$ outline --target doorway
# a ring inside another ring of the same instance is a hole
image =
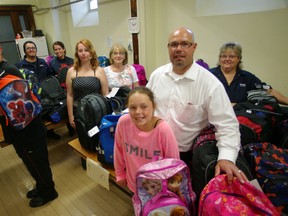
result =
[[[31,30],[33,33],[35,30],[35,24],[31,5],[22,5],[20,6],[0,6],[0,43],[3,48],[3,55],[6,60],[11,63],[14,64],[20,60],[19,57],[17,48],[15,40],[17,33],[21,35],[22,30]]]

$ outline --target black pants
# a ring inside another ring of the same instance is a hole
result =
[[[45,127],[41,118],[35,118],[27,127],[20,131],[15,131],[15,138],[13,142],[13,145],[18,155],[22,160],[29,172],[36,182],[36,187],[38,190],[40,195],[44,197],[49,195],[55,192],[54,183],[50,166],[48,158],[48,154],[46,138],[46,131]]]

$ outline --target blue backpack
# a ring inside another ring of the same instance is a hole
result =
[[[97,157],[100,162],[104,163],[113,164],[114,162],[114,138],[117,124],[119,119],[122,115],[123,114],[114,115],[110,114],[112,115],[107,115],[102,118],[100,127],[99,136],[99,143],[97,148],[96,146]]]
[[[105,56],[98,56],[99,66],[102,67],[106,67],[110,65],[110,63],[109,58],[108,58]]]

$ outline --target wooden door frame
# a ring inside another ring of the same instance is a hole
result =
[[[133,60],[134,64],[139,64],[139,54],[138,37],[138,33],[132,33],[133,52]],[[137,0],[130,0],[131,12],[131,17],[137,17]]]
[[[21,33],[22,29],[23,30],[19,24],[20,23],[18,19],[19,15],[23,15],[25,20],[25,24],[27,27],[29,31],[30,29],[33,33],[36,29],[36,28],[31,5],[22,5],[20,6],[0,6],[0,14],[5,15],[7,15],[11,17],[11,19],[15,35],[15,37],[17,33]]]

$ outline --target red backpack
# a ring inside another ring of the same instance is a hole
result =
[[[232,183],[229,185],[226,174],[222,174],[215,177],[206,185],[201,194],[200,198],[198,214],[200,216],[212,215],[215,216],[219,215],[223,216],[240,215],[257,215],[276,216],[280,215],[279,213],[264,193],[248,182],[242,184],[235,176]]]
[[[0,104],[2,113],[3,113],[12,126],[18,130],[25,128],[37,115],[39,115],[42,109],[40,102],[37,98],[32,92],[27,81],[16,76],[8,75],[0,79]]]

